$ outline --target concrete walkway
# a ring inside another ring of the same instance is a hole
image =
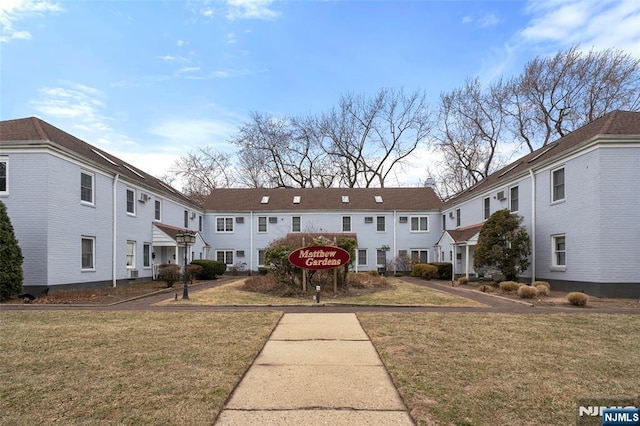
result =
[[[264,348],[237,387],[218,418],[216,425],[413,425],[413,421],[372,344],[353,313],[300,313],[284,314]]]

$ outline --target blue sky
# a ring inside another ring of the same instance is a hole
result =
[[[452,1],[293,1],[247,0],[159,1],[153,0],[105,1],[1,0],[0,9],[0,120],[36,116],[153,174],[162,175],[177,157],[206,144],[228,152],[236,149],[227,142],[253,110],[278,116],[322,113],[336,105],[340,95],[349,92],[372,95],[381,87],[424,89],[435,107],[440,93],[461,86],[467,77],[479,77],[485,84],[497,77],[518,74],[528,60],[579,44],[584,50],[617,48],[640,57],[640,0]],[[398,180],[397,185],[414,185],[424,178],[424,159],[437,157],[425,150],[417,155],[415,171]]]

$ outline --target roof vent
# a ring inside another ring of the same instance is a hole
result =
[[[269,198],[271,197],[267,196],[263,196],[261,200],[261,204],[268,204],[269,202]]]

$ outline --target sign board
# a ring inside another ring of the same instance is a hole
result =
[[[346,264],[350,261],[350,257],[349,252],[341,248],[332,246],[311,246],[298,249],[290,253],[288,258],[291,264],[303,269],[310,269],[317,270],[337,268]]]

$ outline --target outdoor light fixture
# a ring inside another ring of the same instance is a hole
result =
[[[178,233],[176,236],[176,241],[178,245],[184,244],[184,257],[183,290],[183,294],[182,299],[184,300],[189,299],[188,290],[188,283],[187,261],[188,261],[187,256],[188,245],[195,243],[196,238],[195,234],[185,232],[183,233]]]

